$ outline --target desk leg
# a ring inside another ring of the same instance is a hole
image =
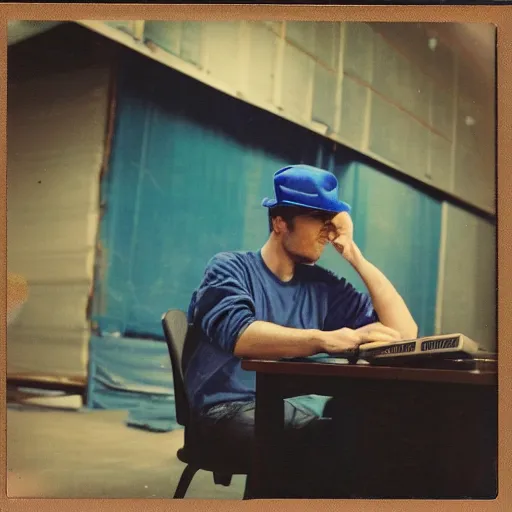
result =
[[[251,480],[251,495],[255,498],[268,498],[277,497],[277,485],[280,479],[279,464],[282,447],[282,440],[284,428],[284,399],[278,392],[279,388],[278,379],[273,375],[257,373],[256,380],[255,438]]]

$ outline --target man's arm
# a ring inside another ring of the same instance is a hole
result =
[[[307,357],[322,352],[322,345],[318,331],[311,329],[300,329],[285,327],[273,323],[262,321],[254,321],[243,331],[236,342],[234,349],[234,355],[241,358],[260,358],[273,360],[285,357]]]
[[[254,302],[244,283],[244,276],[233,255],[221,255],[213,258],[209,264],[202,282],[197,292],[193,314],[193,322],[221,349],[242,358],[279,359],[286,357],[305,357],[319,353],[341,353],[354,349],[361,344],[368,341],[390,341],[397,338],[395,333],[385,327],[369,329],[365,327],[361,329],[344,328],[327,332],[314,329],[299,329],[284,327],[273,323],[256,320],[254,313]]]
[[[269,359],[274,360],[286,357],[306,357],[320,353],[339,354],[351,352],[361,344],[373,341],[391,341],[396,338],[396,333],[391,329],[375,324],[357,329],[344,328],[331,331],[323,331],[315,329],[300,329],[284,327],[273,323],[261,321],[254,321],[242,332],[235,344],[234,355],[241,358]]]
[[[399,332],[403,339],[412,339],[417,337],[418,333],[418,328],[408,308],[403,299],[391,283],[380,270],[362,256],[359,250],[359,255],[352,264],[363,280],[370,294],[374,308],[382,324]]]
[[[335,217],[332,222],[335,229],[334,233],[330,236],[331,242],[338,252],[349,262],[362,278],[369,292],[375,310],[382,324],[399,332],[402,339],[409,339],[416,338],[418,334],[418,328],[406,304],[392,284],[379,269],[365,259],[362,253],[353,240],[353,226],[352,221],[348,213],[344,212]]]

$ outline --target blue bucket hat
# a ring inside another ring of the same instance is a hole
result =
[[[351,207],[346,203],[339,200],[338,195],[338,182],[333,173],[318,168],[306,165],[291,165],[278,170],[274,175],[274,183],[275,199],[265,198],[262,202],[262,206],[270,208],[277,206],[295,206],[337,213],[351,211]]]

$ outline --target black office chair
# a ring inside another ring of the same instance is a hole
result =
[[[183,366],[184,352],[190,353],[193,349],[196,336],[194,325],[189,325],[185,313],[180,310],[170,310],[162,316],[162,324],[169,352],[173,374],[176,415],[177,422],[184,427],[184,446],[178,450],[177,455],[178,459],[187,465],[182,474],[173,498],[178,499],[184,498],[192,479],[198,470],[212,471],[215,484],[230,486],[233,475],[238,474],[248,475],[249,460],[244,463],[228,461],[224,450],[202,438],[194,424],[194,418],[191,413],[184,383]],[[249,487],[247,478],[244,495],[244,500],[249,498]]]

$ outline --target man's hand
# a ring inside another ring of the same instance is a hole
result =
[[[362,253],[353,240],[353,223],[350,215],[346,212],[341,212],[334,217],[331,221],[331,230],[329,234],[329,240],[338,252],[350,263],[354,266],[361,257],[362,259]]]
[[[401,340],[400,334],[395,330],[387,327],[379,323],[375,323],[356,329],[344,328],[333,331],[322,331],[321,336],[322,352],[330,353],[334,354],[349,351],[353,351],[363,344],[377,341],[388,342],[395,342]]]
[[[400,333],[396,330],[388,327],[379,322],[366,325],[356,330],[361,336],[368,338],[383,336],[390,337],[392,338],[390,339],[383,340],[379,339],[373,339],[370,341],[395,341],[397,342],[403,339]],[[364,341],[365,344],[369,341]]]

